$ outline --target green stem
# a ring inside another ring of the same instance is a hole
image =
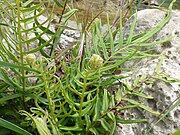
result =
[[[18,28],[17,26],[18,38],[18,43],[19,47],[20,55],[21,66],[24,66],[24,62],[23,47],[22,40],[21,25],[21,13],[20,11],[21,1],[19,0],[16,1],[17,9],[17,16],[18,20],[17,22]],[[22,76],[21,80],[22,84],[23,98],[22,96],[24,107],[25,108],[26,108],[25,103],[25,85],[26,87],[25,72],[23,68],[21,71]]]
[[[49,89],[47,83],[47,78],[46,78],[44,73],[42,73],[42,75],[44,82],[45,91],[47,98],[50,112],[53,117],[54,112],[53,109],[54,111],[52,101]]]
[[[86,75],[84,79],[82,91],[80,103],[79,110],[79,116],[81,121],[81,125],[83,125],[82,121],[82,117],[83,113],[82,112],[83,108],[83,104],[85,95],[85,91],[87,87],[87,79],[90,71],[88,70],[86,73]]]
[[[50,116],[53,125],[54,125],[56,132],[57,135],[59,135],[60,134],[57,126],[55,125],[57,125],[56,122],[56,118],[54,114],[54,110],[53,103],[51,96],[49,87],[47,83],[48,81],[46,77],[46,71],[45,73],[42,69],[41,73],[43,78],[45,90],[46,95],[48,102],[48,104],[50,112],[51,118]]]

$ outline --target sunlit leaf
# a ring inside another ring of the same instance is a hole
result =
[[[118,89],[117,94],[116,92],[115,98],[117,102],[120,102],[122,98],[122,90],[120,89]]]
[[[102,102],[102,111],[101,109],[102,113],[103,113],[107,111],[109,106],[108,92],[105,88]]]
[[[105,120],[107,119],[102,118],[97,120],[98,121],[100,121],[102,126],[106,131],[110,131],[110,127],[111,123],[109,123]]]
[[[125,120],[118,117],[116,117],[117,123],[128,124],[136,123],[140,123],[147,122],[147,119],[143,119],[129,120]]]
[[[139,105],[137,106],[155,115],[159,115],[160,113],[152,110],[152,109],[147,106],[142,104],[143,103],[139,103],[136,101],[131,99],[125,98],[121,99],[127,101],[130,103],[135,105]]]
[[[90,128],[89,130],[95,135],[99,135],[98,130],[97,132],[96,128]]]

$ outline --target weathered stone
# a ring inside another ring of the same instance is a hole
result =
[[[128,80],[129,85],[133,85],[133,80],[138,77],[144,75],[153,77],[152,84],[147,84],[143,83],[141,87],[143,88],[143,94],[154,96],[154,100],[150,99],[138,98],[138,100],[151,108],[156,111],[161,112],[168,109],[168,108],[176,99],[180,100],[180,45],[179,47],[180,39],[180,11],[174,10],[171,20],[164,26],[161,31],[154,35],[152,39],[149,40],[149,42],[165,39],[173,35],[173,39],[168,42],[155,46],[153,46],[154,50],[153,53],[163,54],[159,57],[155,58],[150,58],[152,59],[147,58],[137,61],[128,62],[123,65],[126,67],[133,67],[138,69],[130,72],[125,72],[122,74],[130,76]],[[158,119],[158,117],[152,115],[140,109],[136,109],[134,110],[129,110],[126,115],[126,118],[132,117],[133,118],[144,118],[148,119],[148,123],[135,124],[131,125],[121,125],[122,129],[117,129],[116,135],[140,135],[144,133],[152,124],[151,122]],[[167,11],[163,11],[155,9],[147,9],[138,12],[137,24],[135,28],[134,34],[145,32],[154,27],[163,20],[166,15]],[[174,110],[169,113],[164,119],[154,126],[150,134],[153,135],[169,135],[180,127],[180,106],[177,106]],[[128,35],[132,20],[130,20],[124,28],[124,36],[127,37]],[[162,60],[161,69],[157,72],[155,72],[158,64],[160,60]],[[158,73],[160,76],[168,82],[165,82],[159,79],[155,79]],[[172,82],[169,80],[175,79],[179,82]]]

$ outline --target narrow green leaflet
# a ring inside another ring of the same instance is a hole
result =
[[[122,97],[122,90],[119,88],[115,96],[116,101],[119,102],[121,101]]]
[[[129,36],[126,43],[127,45],[131,43],[133,35],[133,34],[135,27],[137,19],[137,11],[135,15],[134,14],[134,19],[132,25],[131,23],[130,33],[129,31]]]
[[[8,24],[4,23],[0,23],[0,25],[5,26],[10,26]]]
[[[42,1],[38,4],[37,4],[34,6],[33,6],[26,8],[21,9],[21,12],[24,12],[22,13],[27,12],[38,9],[44,5],[44,2],[47,0],[44,0]],[[27,3],[24,3],[23,7],[24,6],[25,6],[31,3],[31,1],[27,1]],[[51,2],[48,0],[48,4],[49,3]]]
[[[24,52],[23,53],[23,54],[27,54],[36,52],[41,50],[42,48],[50,45],[51,41],[53,41],[53,40],[56,35],[56,34],[50,38],[49,41],[46,42],[40,46],[37,47],[31,50]],[[40,38],[40,37],[44,34],[40,35],[36,37],[35,38],[36,39]],[[34,41],[34,37],[33,39]]]
[[[148,120],[147,119],[143,119],[129,120],[125,120],[120,118],[116,116],[117,123],[126,124],[139,123],[147,122]]]
[[[57,0],[53,0],[56,4],[58,7],[63,7],[63,4],[61,3]]]
[[[43,25],[39,23],[37,19],[38,18],[34,18],[34,21],[35,23],[38,27],[40,29],[43,31],[46,31],[46,34],[50,35],[54,35],[55,33],[49,29],[49,26],[47,30],[47,27],[41,26]],[[47,20],[50,22],[51,21],[51,17],[50,16]]]
[[[149,95],[146,95],[142,93],[138,92],[131,92],[132,95],[138,95],[136,96],[142,97],[148,99],[153,99],[153,97]]]
[[[118,82],[116,81],[126,77],[122,76],[118,76],[110,74],[110,77],[109,77],[102,82],[101,84],[102,86],[106,86],[116,83],[114,82]]]
[[[93,47],[94,53],[100,55],[100,51],[98,47],[99,45],[98,46],[99,43],[97,38],[92,38],[92,40],[93,46],[92,47],[90,46],[92,45],[88,44],[90,47],[88,48],[92,48]],[[92,34],[92,37],[96,37],[96,31],[94,27]]]
[[[0,76],[0,93],[7,89],[10,85],[1,80],[1,74]]]
[[[0,119],[0,126],[11,130],[22,135],[32,135],[32,134],[18,126],[12,123],[1,118]]]
[[[109,40],[110,44],[111,53],[113,53],[115,49],[114,46],[114,41],[113,36],[110,25],[109,18],[108,14],[107,15],[108,28],[109,38],[110,42]]]
[[[15,62],[19,62],[15,55],[6,47],[5,46],[2,42],[1,40],[0,42],[0,48],[2,51],[2,53],[3,51],[2,56],[4,52],[5,53],[10,57],[8,58],[10,58]],[[0,29],[0,31],[1,31],[1,30]],[[0,51],[0,53],[1,53],[1,52]]]
[[[59,129],[69,131],[81,131],[84,130],[76,125],[74,126],[59,126]]]
[[[0,79],[7,83],[8,85],[13,87],[16,88],[21,89],[22,88],[19,84],[14,81],[16,80],[12,80],[12,78],[8,76],[7,72],[3,71],[5,70],[0,70],[1,71],[0,74]]]
[[[85,107],[82,111],[82,116],[86,115],[87,114],[88,114],[92,107],[92,104],[90,103],[86,106],[88,107]],[[74,117],[78,117],[80,115],[77,113],[73,115],[70,116]]]
[[[102,118],[100,119],[97,120],[98,122],[99,120],[102,126],[106,131],[110,131],[110,127],[111,123],[107,122],[105,118]]]
[[[60,41],[60,38],[64,30],[64,28],[58,28],[58,30],[57,30],[53,39],[54,39],[54,43],[51,49],[52,50],[51,55],[53,56],[54,55],[54,51],[56,47],[57,47]]]
[[[67,89],[63,89],[63,95],[66,101],[67,102],[72,105],[75,103],[70,99],[68,92],[68,90]]]
[[[22,4],[23,7],[25,7],[32,3],[34,0],[29,0],[23,3]],[[37,8],[36,7],[36,9],[37,9]]]
[[[89,130],[95,135],[99,135],[98,130],[97,132],[96,128],[90,128]]]
[[[117,59],[116,64],[105,66],[100,69],[100,72],[103,72],[108,70],[113,69],[117,67],[125,62],[136,54],[137,50],[134,51],[130,53],[132,54],[130,54],[123,59],[122,60],[118,60]]]
[[[37,72],[35,73],[40,73],[38,70],[24,66],[17,65],[10,63],[2,61],[0,61],[0,67],[6,67],[18,69],[22,69],[28,71]]]
[[[118,108],[118,111],[127,110],[127,109],[136,108],[139,106],[137,105],[129,105],[125,106],[122,107],[120,106],[116,107]]]
[[[173,4],[177,1],[176,0],[172,0],[171,4],[170,4],[168,13],[167,16],[163,19],[165,20],[163,20],[155,27],[151,30],[146,33],[145,35],[140,38],[136,39],[138,40],[132,41],[138,43],[139,41],[139,43],[142,42],[146,41],[147,40],[153,36],[155,34],[160,31],[163,27],[170,19],[172,15],[172,8]]]
[[[99,20],[95,20],[95,25],[98,38],[99,38],[100,44],[99,46],[101,46],[104,57],[106,60],[108,58],[108,54],[107,49],[105,45],[104,40],[101,34],[100,29],[100,24]]]
[[[77,13],[78,9],[71,9],[71,10],[64,14],[63,13],[63,17],[67,17],[65,21],[66,22],[70,16],[71,17],[76,11]]]
[[[163,114],[162,114],[158,120],[154,122],[152,128],[151,126],[145,134],[146,135],[151,131],[153,127],[154,126],[158,124],[164,117],[165,119],[165,116],[169,114],[173,109],[180,105],[180,95],[175,101],[175,103]]]
[[[101,112],[103,113],[107,111],[109,106],[108,92],[105,88],[103,97],[102,102],[102,108]]]
[[[50,58],[49,54],[47,54],[42,48],[39,50],[42,55],[43,56],[47,58]],[[42,43],[43,45],[46,41],[40,37],[39,39],[39,43],[38,46],[41,46]]]
[[[107,115],[113,122],[111,124],[111,130],[110,128],[111,132],[110,130],[110,135],[114,135],[114,134],[116,127],[116,123],[117,125],[116,120],[116,118],[113,112],[111,111],[112,112],[108,112]]]
[[[0,103],[3,103],[9,100],[17,98],[23,95],[21,94],[14,94],[12,95],[7,95],[4,97],[0,98]]]
[[[85,117],[86,125],[88,129],[89,129],[92,123],[91,122],[90,115],[86,114]]]
[[[101,99],[99,98],[99,94],[97,94],[96,99],[97,97],[95,105],[94,114],[93,121],[95,121],[100,117],[101,107]]]
[[[123,19],[122,9],[120,9],[120,13],[119,26],[119,34],[120,34],[119,38],[118,47],[121,48],[123,44],[123,21],[122,23]]]
[[[138,103],[137,101],[130,99],[126,98],[122,98],[122,100],[127,101],[132,104],[137,105],[139,105],[137,106],[155,115],[159,115],[161,113],[154,111],[150,108],[145,105],[141,104],[143,103]]]

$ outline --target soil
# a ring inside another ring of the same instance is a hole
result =
[[[77,15],[78,21],[79,19],[81,23],[83,19],[85,21],[88,16],[88,20],[92,20],[96,15],[101,18],[103,22],[106,22],[107,18],[107,12],[111,21],[112,22],[115,18],[117,14],[119,9],[123,9],[124,14],[126,14],[127,11],[129,6],[129,0],[124,0],[124,3],[123,0],[76,0],[72,3],[69,3],[71,6],[77,9],[78,9]],[[62,9],[60,8],[58,8],[54,11],[60,13],[61,13]],[[101,15],[98,15],[99,14]]]

